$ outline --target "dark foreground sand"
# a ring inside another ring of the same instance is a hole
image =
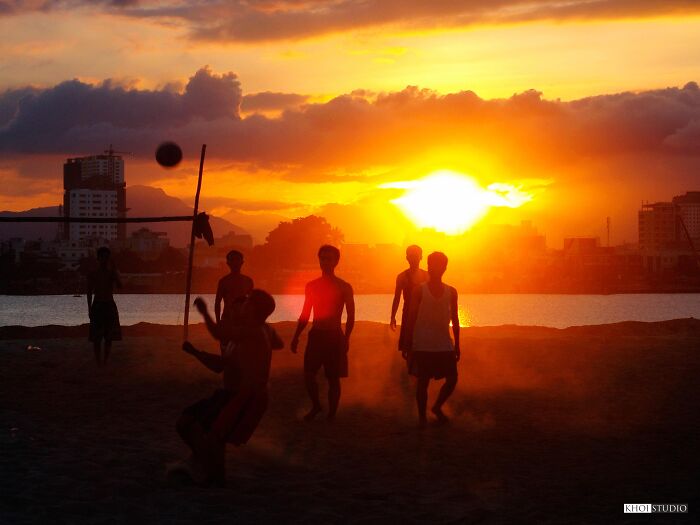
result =
[[[700,320],[680,320],[661,323],[632,323],[562,330],[508,327],[464,329],[460,384],[449,404],[453,424],[416,431],[412,388],[395,345],[395,335],[383,325],[359,322],[351,350],[351,377],[343,383],[343,399],[337,423],[299,421],[307,406],[300,375],[302,358],[285,350],[274,355],[270,409],[248,446],[227,450],[228,485],[224,490],[174,486],[165,480],[164,465],[186,453],[173,428],[181,408],[210,393],[221,380],[179,350],[180,328],[139,325],[126,328],[107,368],[96,369],[84,327],[0,328],[0,523],[344,523],[696,523],[699,507],[693,504],[700,469],[698,439],[700,416]],[[667,517],[622,514],[623,503],[691,502],[691,515]],[[216,348],[198,325],[191,339],[212,351]],[[276,325],[288,342],[293,324]],[[43,348],[28,352],[28,343]]]

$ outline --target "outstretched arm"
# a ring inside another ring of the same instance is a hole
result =
[[[222,336],[222,331],[219,326],[219,325],[211,316],[209,312],[205,301],[201,297],[197,297],[194,302],[194,304],[197,309],[203,317],[208,330],[213,337],[218,340],[221,340]]]
[[[224,366],[223,359],[221,356],[197,350],[189,341],[185,341],[182,347],[185,352],[193,356],[207,368],[216,373],[222,373]]]
[[[295,333],[290,344],[290,348],[293,353],[297,352],[299,337],[309,322],[312,307],[311,294],[308,283],[305,289],[305,298],[303,307],[298,322]]]
[[[458,310],[458,295],[456,289],[452,287],[451,292],[452,292],[451,303],[451,312],[452,328],[454,340],[454,345],[456,358],[458,362],[461,356],[460,343],[460,326]]]
[[[399,274],[396,279],[395,290],[392,305],[390,324],[390,329],[395,330],[397,325],[396,316],[400,302],[402,285],[401,278],[401,274]]]

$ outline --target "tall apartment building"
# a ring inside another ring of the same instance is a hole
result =
[[[693,241],[700,240],[700,191],[690,191],[681,196],[677,196],[672,199],[672,203],[676,206],[678,211],[682,217],[689,234]]]
[[[644,267],[653,272],[675,269],[696,260],[695,252],[700,248],[700,192],[694,191],[673,198],[671,202],[658,202],[651,204],[643,204],[638,216],[639,222],[639,245]]]
[[[67,159],[64,165],[64,193],[63,212],[66,217],[117,218],[126,216],[126,197],[123,159],[110,148],[105,154]],[[126,223],[67,223],[63,233],[67,241],[94,241],[99,242],[119,240],[123,242],[126,238]]]

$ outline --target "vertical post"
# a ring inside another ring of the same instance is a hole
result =
[[[193,264],[195,241],[195,223],[198,213],[198,209],[201,186],[202,182],[203,168],[206,149],[206,144],[203,144],[201,150],[199,170],[197,187],[195,196],[193,217],[190,240],[188,266],[187,271],[186,284],[184,320],[184,331],[183,336],[184,340],[188,340],[188,331],[189,309]]]

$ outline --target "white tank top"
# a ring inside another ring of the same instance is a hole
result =
[[[412,350],[420,352],[442,352],[455,351],[450,335],[451,307],[451,289],[443,283],[443,293],[439,298],[435,298],[430,291],[427,282],[421,285],[421,297],[414,329]]]

